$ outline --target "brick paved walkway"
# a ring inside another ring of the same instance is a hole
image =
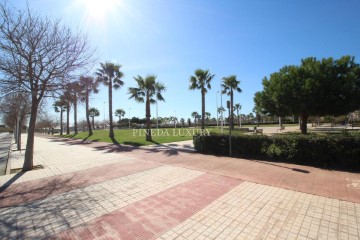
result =
[[[36,137],[35,164],[42,164],[44,169],[18,174],[0,176],[0,239],[41,239],[45,238],[58,239],[360,239],[360,215],[359,174],[324,170],[308,167],[287,164],[258,162],[223,157],[205,156],[193,152],[189,142],[171,144],[153,147],[138,148],[99,143],[82,143],[78,141],[66,141]],[[16,168],[22,166],[22,153],[11,154],[11,167]]]

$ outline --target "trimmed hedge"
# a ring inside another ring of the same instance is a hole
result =
[[[307,135],[284,135],[280,136],[238,135],[232,137],[232,155],[247,158],[252,158],[277,161],[330,168],[337,168],[360,171],[360,136],[328,135],[321,136]],[[211,135],[209,136],[194,136],[194,146],[197,151],[208,154],[225,155],[229,154],[229,135]]]

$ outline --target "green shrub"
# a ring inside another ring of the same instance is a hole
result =
[[[232,155],[247,158],[253,158],[301,164],[322,167],[339,168],[360,171],[360,135],[349,135],[344,135],[292,135],[270,136],[244,135],[240,135],[232,136]],[[198,136],[194,137],[194,146],[196,150],[203,153],[221,155],[228,155],[229,151],[229,135],[213,135],[209,136]]]

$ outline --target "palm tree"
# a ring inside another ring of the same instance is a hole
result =
[[[73,82],[68,84],[67,83],[66,90],[68,97],[68,99],[71,105],[73,105],[74,111],[74,133],[77,134],[78,134],[77,114],[77,104],[79,100],[79,95],[81,94],[81,90],[80,83],[79,81],[75,81],[77,82]]]
[[[241,82],[236,79],[236,75],[231,75],[227,77],[222,78],[223,82],[221,85],[223,89],[222,90],[222,94],[226,94],[225,93],[230,96],[230,119],[229,126],[231,126],[231,129],[234,129],[233,118],[233,92],[236,91],[240,93],[243,91],[238,87],[240,83]]]
[[[205,95],[208,89],[211,89],[210,81],[213,79],[215,75],[214,74],[210,74],[208,70],[197,69],[195,72],[195,76],[190,76],[190,84],[189,89],[192,90],[199,89],[201,90],[202,108],[202,121],[201,128],[204,129],[205,127]]]
[[[110,138],[114,138],[113,124],[112,107],[112,89],[118,89],[125,84],[124,83],[121,79],[123,77],[123,73],[120,71],[121,65],[117,65],[113,63],[106,62],[104,65],[104,63],[100,63],[101,67],[102,68],[97,71],[98,80],[108,87],[109,107],[109,121],[110,127],[109,136]]]
[[[207,124],[209,124],[209,120],[211,116],[211,113],[207,112],[205,112],[206,120],[207,120]]]
[[[241,127],[240,122],[241,115],[240,117],[239,112],[239,111],[241,108],[241,107],[240,103],[238,103],[234,105],[234,110],[238,111],[237,112],[238,121],[239,127]]]
[[[67,104],[63,96],[59,98],[61,99],[57,101],[53,104],[53,105],[55,112],[60,112],[60,135],[63,135],[63,113],[66,109]]]
[[[181,118],[180,121],[182,125],[182,127],[185,127],[185,119],[183,118]]]
[[[196,119],[198,115],[198,112],[194,111],[194,113],[193,111],[191,115],[194,119],[194,124],[196,128]]]
[[[119,117],[119,126],[121,123],[120,124],[121,120],[121,119],[124,115],[125,117],[126,112],[122,109],[117,109],[115,112],[115,116]]]
[[[156,82],[156,76],[152,75],[148,75],[145,79],[141,76],[133,77],[137,84],[137,87],[133,88],[130,87],[129,90],[130,98],[134,98],[138,102],[143,103],[145,100],[146,106],[146,141],[152,141],[151,132],[151,122],[150,118],[151,118],[150,104],[154,103],[158,100],[159,101],[165,101],[161,93],[165,91],[166,89],[162,83]]]
[[[80,85],[82,98],[81,100],[85,103],[86,117],[89,134],[90,137],[93,134],[92,129],[92,127],[90,121],[89,102],[89,96],[93,93],[98,93],[98,87],[99,83],[93,77],[89,77],[82,76],[80,79],[79,83]]]
[[[94,108],[90,108],[89,111],[89,115],[92,119],[92,126],[95,131],[94,118],[100,115],[100,113],[98,109]]]

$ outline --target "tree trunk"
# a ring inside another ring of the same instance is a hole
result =
[[[303,134],[307,134],[307,127],[308,115],[306,114],[301,114],[301,133]]]
[[[240,121],[239,110],[237,110],[237,111],[238,125],[240,129]]]
[[[203,88],[201,92],[202,100],[202,116],[201,129],[204,129],[205,127],[205,89]]]
[[[78,134],[78,130],[77,119],[77,99],[75,96],[74,103],[74,131],[75,135]]]
[[[150,101],[149,96],[147,96],[146,101],[146,141],[152,141],[151,130],[151,119],[150,121],[151,116],[150,105]]]
[[[113,124],[112,109],[112,79],[109,79],[109,121],[110,127],[109,136],[110,138],[114,138]]]
[[[95,116],[92,116],[92,127],[95,131],[94,118]]]
[[[230,108],[231,106],[230,111],[230,119],[231,129],[234,130],[234,123],[233,108],[233,90],[231,87],[230,94]]]
[[[25,156],[23,167],[22,171],[25,172],[25,171],[29,171],[33,169],[33,157],[34,145],[34,141],[35,127],[37,114],[38,106],[40,100],[34,99],[33,97],[32,102],[31,111],[29,123],[28,134],[26,147]]]
[[[70,105],[68,101],[67,103],[67,107],[66,105],[67,110],[66,111],[67,117],[66,128],[66,132],[68,136],[70,133],[70,125],[69,127],[70,123]]]
[[[19,150],[20,152],[21,148],[21,126],[22,118],[19,116],[18,115],[16,126],[17,132],[16,130],[17,136],[17,150]]]
[[[60,108],[60,135],[63,135],[63,108],[64,107],[60,106],[61,110]]]
[[[89,92],[87,88],[86,90],[86,94],[85,98],[86,97],[85,101],[86,105],[85,108],[86,106],[86,117],[88,128],[89,136],[93,135],[92,129],[90,121],[89,110]]]

